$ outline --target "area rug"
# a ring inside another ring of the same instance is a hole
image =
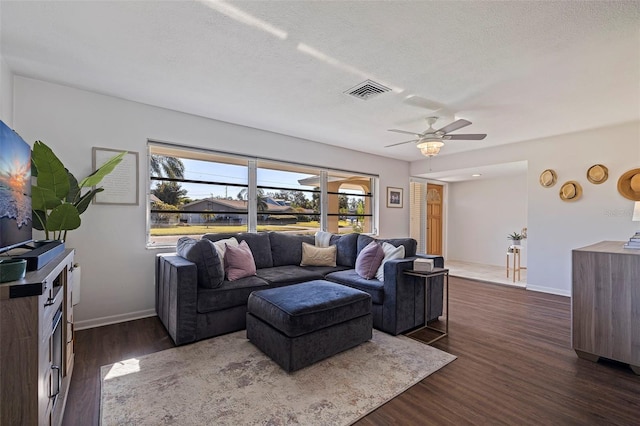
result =
[[[101,367],[101,425],[203,425],[207,424],[232,425],[262,424],[267,425],[301,424],[306,425],[348,425],[356,421],[455,359],[455,356],[403,336],[393,336],[374,330],[373,340],[296,372],[288,374],[246,339],[243,331]]]

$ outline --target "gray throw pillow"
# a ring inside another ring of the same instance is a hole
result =
[[[214,245],[210,240],[206,239],[197,240],[187,237],[183,237],[178,240],[177,247],[177,254],[182,257],[196,264],[198,277],[198,286],[211,289],[219,287],[222,283],[225,276],[220,274],[222,267]]]

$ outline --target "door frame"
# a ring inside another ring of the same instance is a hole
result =
[[[420,183],[425,185],[425,195],[426,193],[426,184],[434,184],[443,186],[442,224],[442,255],[446,262],[448,251],[448,199],[449,195],[448,186],[448,182],[440,181],[433,179],[427,179],[415,176],[410,177],[410,182]],[[420,225],[420,232],[425,238],[425,245],[428,238],[426,228],[427,224],[426,215],[426,198],[422,207],[424,208],[425,214],[425,220]]]
[[[441,184],[437,184],[430,182],[426,185],[426,189],[427,197],[426,204],[428,207],[428,202],[429,186],[440,194],[440,223],[439,221],[440,242],[439,253],[436,252],[428,254],[431,254],[444,256],[444,200],[445,186]],[[429,241],[433,239],[432,238],[429,231],[430,229],[428,226],[431,222],[428,215],[429,209],[427,208],[426,224],[427,228],[427,236],[426,234],[427,245],[426,243],[427,248],[431,245]],[[439,189],[438,191],[433,187],[438,187]]]

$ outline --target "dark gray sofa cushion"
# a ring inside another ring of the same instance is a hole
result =
[[[255,262],[257,268],[268,268],[273,266],[271,247],[269,235],[268,233],[258,233],[254,234],[250,233],[243,233],[235,237],[240,241],[246,241],[252,252]]]
[[[250,293],[256,290],[268,288],[269,284],[264,280],[256,276],[251,276],[230,282],[225,280],[220,287],[213,289],[207,289],[199,288],[197,299],[197,313],[207,313],[213,311],[221,310],[246,304]]]
[[[196,264],[197,268],[197,277],[198,285],[203,288],[216,288],[220,286],[224,280],[224,276],[219,273],[222,269],[219,257],[212,242],[206,239],[197,240],[187,237],[183,237],[178,240],[176,250],[178,255]]]
[[[325,279],[334,282],[361,290],[369,294],[371,296],[373,304],[382,304],[384,301],[384,284],[380,281],[374,278],[368,280],[358,275],[354,269],[348,269],[350,270],[339,271],[326,275]]]
[[[371,241],[385,242],[389,243],[396,247],[403,245],[405,248],[405,257],[411,257],[416,255],[417,245],[416,239],[408,238],[386,239],[375,239],[367,235],[359,234],[357,244],[357,253],[359,254],[362,249],[368,245]]]
[[[405,248],[405,258],[412,257],[416,255],[417,245],[417,241],[411,238],[398,238],[396,239],[382,239],[377,241],[382,242],[386,242],[391,244],[396,247],[403,245]]]
[[[314,280],[323,278],[323,275],[317,272],[307,269],[308,268],[292,265],[286,266],[278,266],[270,268],[257,269],[257,276],[273,285],[282,285],[300,283],[306,281]]]
[[[309,271],[312,271],[323,276],[324,276],[330,273],[345,270],[350,269],[349,267],[345,266],[339,266],[339,265],[334,267],[328,266],[309,266],[301,267]]]
[[[354,268],[358,250],[357,251],[358,235],[360,234],[346,234],[344,235],[332,235],[330,239],[330,245],[336,245],[337,251],[336,264],[340,266],[345,266],[350,268]]]
[[[274,267],[289,265],[300,265],[302,257],[302,242],[306,242],[314,246],[315,242],[314,236],[286,234],[286,233],[271,232],[269,234],[273,264]]]
[[[205,234],[200,238],[204,239],[208,239],[211,241],[218,241],[223,239],[227,239],[233,237],[237,238],[237,237],[242,234],[236,233],[208,233],[210,234]]]
[[[242,241],[246,241],[252,252],[257,269],[272,267],[273,263],[269,233],[217,233],[215,234],[207,234],[203,235],[202,239],[208,239],[212,241],[217,241],[223,239],[234,237],[240,242]]]
[[[251,294],[248,301],[248,312],[259,318],[290,337],[299,336],[371,313],[371,299],[369,295],[355,289],[321,280],[317,280],[291,286],[257,291]]]

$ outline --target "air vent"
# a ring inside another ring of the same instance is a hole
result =
[[[375,82],[371,80],[367,80],[343,92],[360,99],[367,100],[373,97],[382,93],[391,91],[391,89],[379,83]]]

